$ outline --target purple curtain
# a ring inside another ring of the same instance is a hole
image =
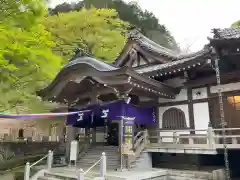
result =
[[[83,112],[78,114],[70,115],[68,116],[67,120],[67,124],[79,127],[84,127],[89,126],[87,127],[96,126],[104,126],[104,122],[107,118],[108,123],[109,122],[113,120],[120,120],[122,115],[123,116],[130,117],[135,117],[135,123],[140,124],[148,125],[153,124],[156,122],[155,115],[155,108],[149,108],[137,107],[130,104],[126,104],[125,101],[118,101],[111,103],[100,106],[98,105],[89,106],[85,108],[81,109],[82,110],[92,110],[89,112]],[[76,111],[76,109],[69,109],[70,113],[72,111]]]

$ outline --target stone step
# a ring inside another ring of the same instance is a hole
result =
[[[37,180],[62,180],[58,178],[44,176],[40,176],[40,178],[39,176]]]
[[[44,173],[44,178],[55,178],[57,180],[77,180],[77,175],[65,173],[60,173],[50,172],[46,172],[48,173]]]
[[[80,161],[88,161],[88,160],[94,163],[97,162],[97,158],[88,157],[84,157],[79,160]],[[112,161],[119,161],[119,158],[106,158],[106,160],[111,162]]]
[[[99,158],[99,160],[102,154],[96,153],[92,152],[94,153],[87,153],[82,156],[93,156],[95,158]],[[104,154],[108,157],[119,157],[119,154],[117,153],[113,153],[115,154],[111,153],[113,154],[109,153]]]
[[[97,151],[88,151],[85,153],[90,154],[97,154],[101,156],[104,151],[106,155],[109,154],[109,155],[112,154],[118,154],[118,152],[114,151],[105,151],[103,150],[99,151],[95,150]]]
[[[75,175],[75,172],[72,172],[70,175],[70,172],[66,173],[55,173],[51,172],[49,173],[45,173],[44,176],[39,177],[38,180],[77,180],[77,175]],[[91,172],[91,171],[86,174],[85,173],[84,179],[87,180],[93,180],[95,178],[100,176],[100,173]]]

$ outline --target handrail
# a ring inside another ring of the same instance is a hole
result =
[[[100,163],[100,177],[105,179],[106,172],[107,168],[106,170],[107,163],[106,160],[106,156],[105,152],[103,152],[101,158],[96,162],[89,168],[84,172],[83,169],[79,169],[77,177],[77,180],[83,180],[85,175],[94,167],[99,163]]]
[[[207,129],[191,129],[188,128],[184,129],[158,129],[148,131],[150,132],[184,132],[189,131],[189,132],[193,131],[202,132],[207,131]]]
[[[127,161],[128,167],[129,168],[133,168],[131,167],[132,163],[136,162],[137,158],[140,157],[141,153],[145,147],[146,144],[147,130],[143,131],[141,131],[136,134],[133,139],[133,143],[132,150],[134,154],[132,157],[132,155],[128,155]]]
[[[224,128],[224,130],[228,131],[229,130],[240,130],[240,128]],[[222,131],[222,128],[213,128],[213,131]]]
[[[30,172],[31,168],[37,164],[42,161],[46,158],[47,158],[47,167],[49,171],[52,167],[53,159],[53,152],[50,150],[49,150],[47,155],[46,155],[42,158],[39,160],[35,162],[34,162],[31,166],[29,162],[26,163],[25,168],[24,176],[24,180],[30,180]]]
[[[192,129],[188,128],[184,129],[165,129],[160,128],[152,130],[148,131],[150,132],[184,132],[189,131],[189,132],[193,131],[198,132],[206,131],[209,129]],[[229,131],[233,130],[232,131],[236,130],[240,130],[240,128],[223,128],[228,131],[231,130]],[[222,128],[212,128],[213,131],[222,131]]]
[[[83,173],[86,174],[94,167],[102,160],[102,157],[97,161],[89,168]]]
[[[160,131],[157,135],[148,137],[149,140],[156,139],[157,139],[157,142],[153,142],[153,144],[160,144],[166,146],[177,145],[181,144],[188,145],[192,147],[195,147],[200,145],[207,148],[212,148],[221,147],[218,145],[223,145],[221,140],[222,138],[226,138],[229,140],[229,144],[234,145],[230,147],[233,148],[237,148],[239,147],[235,145],[240,145],[239,141],[240,137],[240,133],[234,134],[230,132],[239,131],[240,129],[240,128],[225,128],[226,131],[229,132],[230,134],[223,135],[215,132],[223,130],[221,129],[215,129],[211,127],[209,127],[205,130],[193,130],[196,132],[195,134],[186,133],[182,133],[187,131],[187,129],[182,130],[168,130]],[[207,133],[198,133],[200,131],[204,131]],[[172,132],[169,134],[163,132],[165,132]],[[192,131],[189,128],[188,131]]]
[[[133,140],[135,143],[135,141],[141,133],[144,133],[144,131],[140,131],[134,136]]]
[[[30,169],[31,168],[39,163],[48,157],[48,154],[46,155],[37,161],[30,165]]]

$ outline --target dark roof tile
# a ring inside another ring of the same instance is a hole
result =
[[[240,37],[240,27],[236,27],[238,28],[233,28],[217,29],[213,29],[214,37],[214,39],[239,39]]]

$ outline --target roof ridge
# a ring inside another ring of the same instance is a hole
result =
[[[132,29],[134,30],[129,31],[127,35],[128,35],[128,39],[133,40],[139,43],[145,43],[146,46],[150,45],[151,46],[154,48],[155,48],[156,51],[160,50],[161,51],[165,51],[166,55],[169,55],[173,57],[174,59],[175,57],[173,56],[177,55],[177,51],[176,53],[175,51],[165,47],[155,42],[144,35],[138,30],[136,29]],[[147,43],[149,44],[146,44]]]
[[[205,51],[205,48],[195,52],[186,53],[174,51],[174,50],[167,48],[155,42],[142,34],[139,30],[136,29],[132,30],[128,33],[128,38],[135,41],[141,45],[145,45],[146,46],[150,45],[152,47],[148,47],[151,49],[156,51],[160,50],[165,52],[161,52],[161,53],[171,57],[178,60],[184,58],[193,56],[203,51]]]

